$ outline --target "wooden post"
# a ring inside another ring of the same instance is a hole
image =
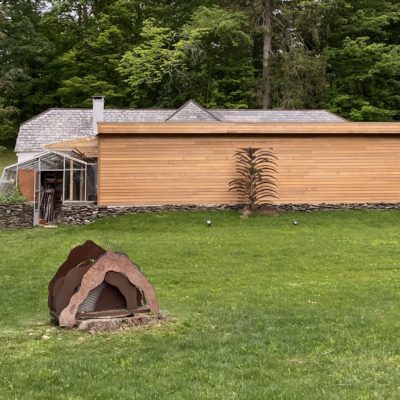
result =
[[[69,200],[73,201],[73,175],[74,161],[72,160],[70,160],[70,191]]]
[[[84,200],[83,199],[84,191],[84,172],[81,168],[80,173],[80,201]]]

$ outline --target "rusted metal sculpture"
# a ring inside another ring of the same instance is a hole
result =
[[[66,327],[74,327],[81,321],[86,319],[107,318],[125,318],[152,312],[155,315],[160,315],[155,289],[136,265],[133,264],[125,254],[107,251],[90,240],[81,245],[71,251],[68,258],[61,266],[49,284],[49,290],[48,303],[51,314],[60,325]]]

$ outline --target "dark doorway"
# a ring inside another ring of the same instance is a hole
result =
[[[55,221],[58,211],[61,207],[62,203],[63,191],[63,171],[43,171],[41,173],[40,180],[41,184],[40,191],[40,205],[39,224],[45,224],[52,223]]]

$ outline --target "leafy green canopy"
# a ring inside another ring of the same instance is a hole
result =
[[[339,1],[326,1],[324,20],[327,32],[326,38],[325,51],[329,64],[328,75],[329,87],[326,91],[324,105],[347,118],[359,121],[381,121],[400,120],[400,12],[400,3],[395,1],[365,0]]]
[[[88,107],[94,94],[105,94],[109,107],[175,107],[192,97],[207,107],[260,108],[264,82],[263,67],[265,36],[271,35],[272,49],[268,52],[269,64],[268,77],[272,107],[287,108],[327,108],[351,120],[400,120],[399,78],[400,74],[400,2],[393,0],[242,0],[192,1],[176,0],[2,0],[0,6],[0,144],[13,144],[18,126],[21,122],[52,106],[75,107]],[[265,23],[265,10],[271,10],[271,28],[267,29]]]
[[[251,37],[246,31],[248,21],[242,13],[230,12],[215,7],[209,8],[201,7],[195,11],[190,22],[178,31],[162,27],[156,27],[154,18],[146,20],[141,33],[142,43],[124,55],[118,70],[125,79],[134,106],[180,106],[183,101],[195,96],[203,105],[210,107],[247,107],[251,99],[253,91],[252,85],[254,74],[251,55]]]

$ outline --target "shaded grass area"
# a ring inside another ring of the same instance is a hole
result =
[[[235,212],[148,214],[107,219],[86,227],[65,227],[52,231],[38,229],[0,233],[0,337],[1,351],[0,398],[9,399],[333,399],[400,399],[400,229],[400,214],[396,212],[361,212],[285,214],[273,219],[259,216],[242,221]],[[137,263],[157,288],[160,305],[171,317],[171,322],[155,328],[142,328],[126,332],[93,335],[57,329],[48,325],[47,284],[70,249],[89,238],[124,251]],[[211,216],[213,227],[206,227],[205,220]],[[291,223],[295,217],[300,222],[297,227]]]
[[[5,167],[12,164],[16,162],[16,156],[14,152],[10,149],[5,149],[7,150],[0,151],[0,177]]]

